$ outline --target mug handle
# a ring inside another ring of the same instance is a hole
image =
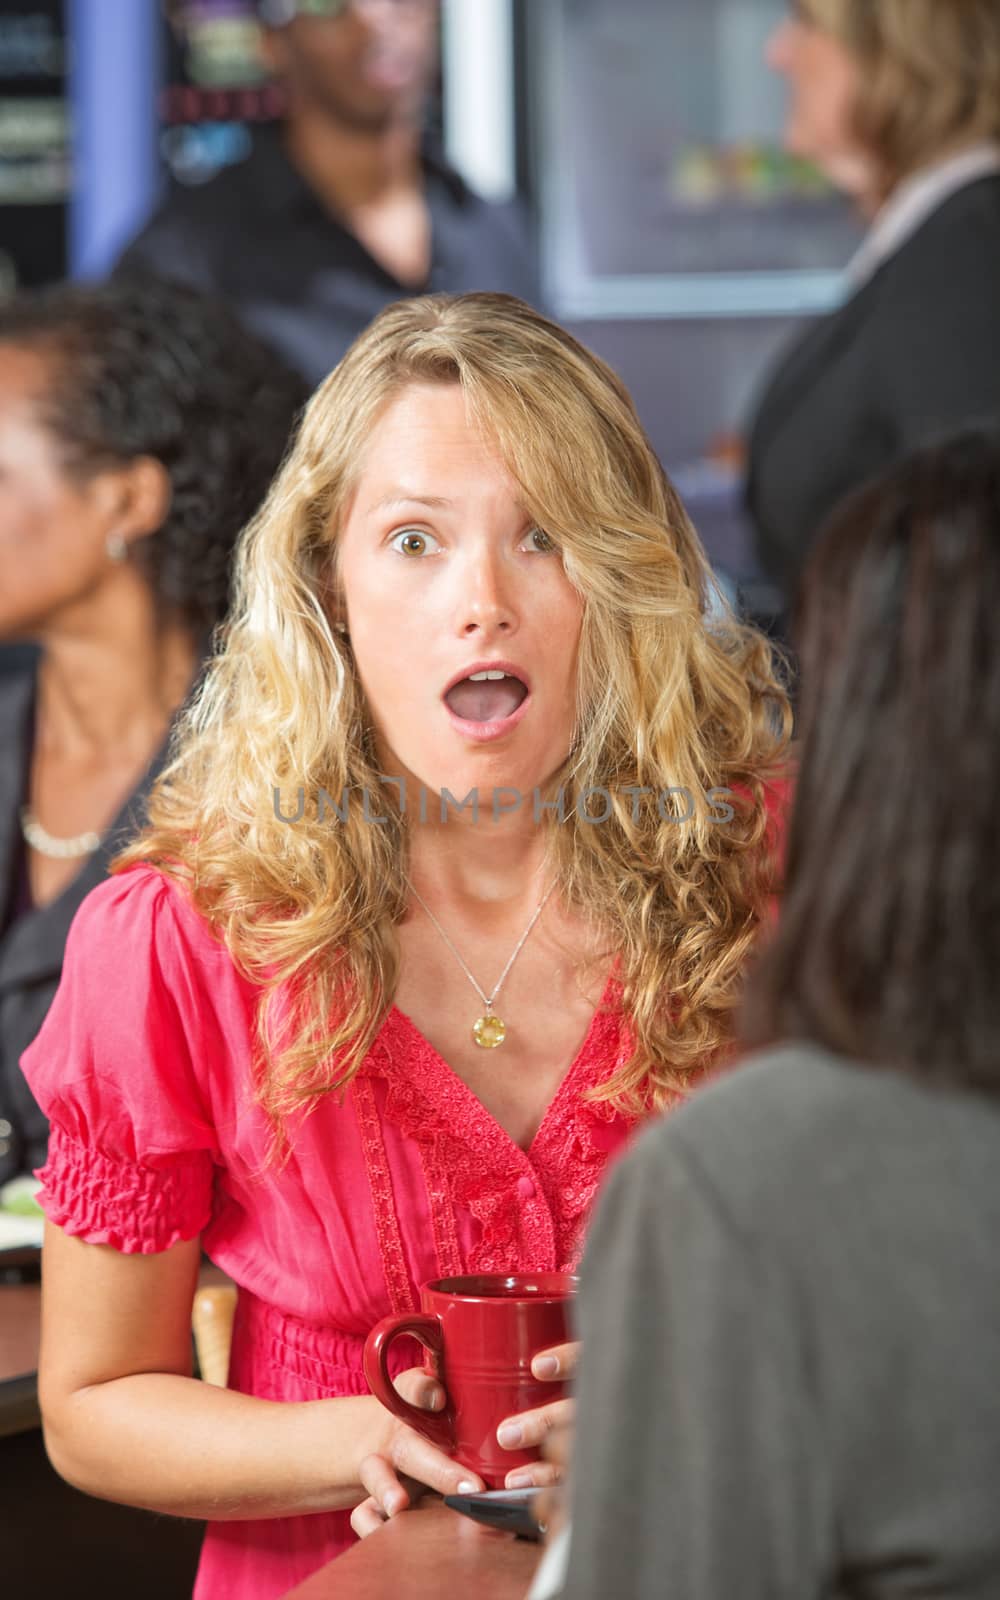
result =
[[[436,1317],[414,1313],[384,1318],[373,1328],[366,1339],[363,1356],[364,1375],[371,1391],[383,1406],[430,1441],[450,1454],[455,1446],[449,1406],[445,1413],[427,1411],[411,1404],[397,1390],[389,1373],[387,1364],[389,1349],[396,1338],[406,1334],[414,1338],[432,1355],[439,1372],[443,1353],[443,1340],[440,1322]]]

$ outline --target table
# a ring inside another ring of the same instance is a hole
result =
[[[384,1527],[313,1575],[289,1595],[287,1600],[453,1600],[525,1600],[541,1554],[541,1546],[483,1527],[436,1501],[430,1502],[391,1520]]]
[[[0,1437],[36,1428],[40,1421],[37,1400],[37,1372],[40,1330],[40,1284],[12,1285],[0,1285]]]
[[[203,1530],[198,1523],[164,1517],[88,1497],[58,1478],[47,1460],[41,1431],[37,1392],[37,1371],[40,1340],[41,1289],[39,1283],[0,1283],[0,1504],[5,1535],[0,1586],[3,1595],[44,1597],[94,1591],[105,1600],[132,1600],[139,1593],[147,1600],[173,1600],[191,1593]]]
[[[542,1547],[483,1527],[431,1499],[413,1511],[404,1514],[321,1570],[294,1591],[294,1600],[441,1600],[469,1596],[473,1600],[525,1600]],[[40,1285],[0,1285],[0,1439],[17,1434],[28,1435],[38,1428],[37,1372],[40,1326]],[[149,1562],[150,1534],[157,1530],[163,1539],[196,1526],[146,1518],[146,1514],[96,1502],[56,1484],[42,1460],[40,1438],[35,1446],[27,1436],[19,1450],[19,1463],[32,1448],[51,1491],[43,1499],[36,1490],[25,1495],[49,1526],[56,1521],[52,1494],[59,1492],[105,1518],[134,1519],[146,1546],[143,1559]],[[126,1568],[123,1532],[102,1526],[91,1534],[95,1554],[114,1555],[119,1568]],[[124,1569],[121,1589],[105,1584],[105,1597],[129,1593]],[[167,1575],[171,1551],[156,1551]],[[215,1275],[210,1268],[203,1273],[203,1281],[212,1281]],[[0,1485],[5,1479],[0,1455]],[[189,1563],[194,1553],[181,1552]],[[183,1593],[182,1586],[164,1592]],[[74,1559],[79,1563],[80,1539]]]

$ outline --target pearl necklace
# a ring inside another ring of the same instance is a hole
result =
[[[20,822],[22,835],[26,843],[37,852],[49,858],[63,860],[84,857],[92,854],[100,848],[105,836],[93,830],[68,838],[58,838],[48,833],[33,814],[29,806],[25,805],[20,809]]]

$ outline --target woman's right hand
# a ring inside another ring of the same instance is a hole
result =
[[[373,1400],[379,1411],[379,1439],[375,1449],[361,1460],[358,1476],[368,1496],[351,1514],[351,1527],[362,1538],[377,1530],[390,1518],[411,1507],[428,1491],[444,1494],[478,1492],[486,1486],[471,1470],[463,1467],[410,1426]],[[398,1375],[394,1386],[411,1404],[429,1411],[441,1410],[446,1400],[441,1384],[421,1368],[412,1368]]]

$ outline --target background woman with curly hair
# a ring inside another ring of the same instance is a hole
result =
[[[151,826],[81,910],[71,933],[62,990],[25,1067],[54,1124],[46,1171],[46,1346],[41,1383],[50,1455],[65,1477],[106,1497],[209,1521],[198,1595],[280,1596],[352,1539],[406,1507],[416,1485],[451,1492],[472,1476],[366,1393],[363,1339],[379,1318],[414,1306],[420,1283],[456,1273],[571,1268],[603,1168],[643,1114],[669,1106],[728,1050],[741,973],[774,887],[766,787],[783,762],[789,709],[764,638],[708,605],[711,577],[696,537],[615,375],[562,330],[507,296],[477,295],[405,301],[383,312],[316,394],[291,454],[239,550],[233,619],[150,805]],[[201,1242],[240,1287],[227,1392],[191,1382],[187,1328]],[[551,1425],[563,1401],[510,1422],[529,1446]],[[415,1369],[397,1376],[408,1399],[430,1404],[433,1382]]]
[[[234,323],[226,311],[196,292],[133,279],[98,287],[62,287],[0,307],[0,640],[37,643],[40,656],[8,652],[0,680],[0,1182],[36,1166],[45,1159],[47,1124],[20,1074],[18,1058],[38,1031],[56,988],[70,919],[140,818],[147,787],[164,756],[167,734],[227,605],[232,553],[237,533],[258,506],[283,455],[296,412],[307,396],[303,384]]]

